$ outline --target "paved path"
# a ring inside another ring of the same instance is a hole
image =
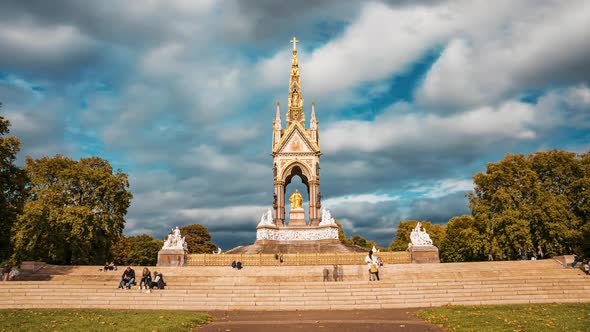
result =
[[[218,311],[210,312],[213,322],[195,330],[193,332],[230,331],[251,332],[249,331],[269,331],[274,330],[283,332],[298,331],[401,331],[415,332],[428,331],[445,331],[438,327],[421,320],[415,316],[416,309],[380,309],[376,310],[350,310],[318,311]]]

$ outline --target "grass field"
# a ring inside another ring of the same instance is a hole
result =
[[[521,331],[590,331],[590,304],[532,304],[528,305],[505,305],[483,306],[450,306],[420,310],[417,314],[420,318],[440,326],[450,331],[510,331],[514,332]]]
[[[209,322],[210,316],[206,313],[161,311],[116,310],[0,310],[0,331],[123,331],[127,332],[136,331],[189,331],[193,328]]]

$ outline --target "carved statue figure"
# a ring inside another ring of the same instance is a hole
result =
[[[335,224],[335,221],[333,217],[332,219],[331,213],[329,210],[324,208],[324,209],[321,210],[321,220],[319,225],[330,225]]]
[[[270,226],[274,224],[273,221],[272,210],[269,208],[262,216],[258,225],[260,226],[263,225],[268,225]]]
[[[187,242],[186,244],[185,237],[182,237],[180,231],[178,227],[174,228],[176,229],[173,229],[171,234],[169,234],[163,245],[162,249],[183,249],[188,252]]]
[[[295,209],[303,207],[302,206],[302,197],[298,190],[296,189],[289,199],[289,200],[291,204],[291,209]]]
[[[421,224],[419,221],[416,226],[412,231],[410,235],[411,242],[412,246],[432,245],[432,241],[430,237],[427,233],[426,230],[422,230]]]

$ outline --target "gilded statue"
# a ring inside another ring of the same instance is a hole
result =
[[[294,193],[290,196],[289,200],[291,204],[291,209],[301,208],[302,206],[302,197],[298,190],[296,189]]]

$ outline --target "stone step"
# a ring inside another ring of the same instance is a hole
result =
[[[470,304],[536,303],[565,302],[590,302],[590,277],[582,274],[579,270],[565,269],[552,260],[519,262],[492,262],[385,266],[381,271],[382,282],[369,282],[365,266],[343,266],[345,282],[322,282],[322,266],[249,267],[239,271],[226,267],[213,267],[149,268],[163,272],[169,286],[164,290],[155,290],[147,294],[136,289],[128,290],[115,290],[122,271],[98,272],[98,267],[65,267],[47,266],[30,276],[33,281],[0,282],[0,308],[97,308],[195,310],[284,310],[394,308]]]

